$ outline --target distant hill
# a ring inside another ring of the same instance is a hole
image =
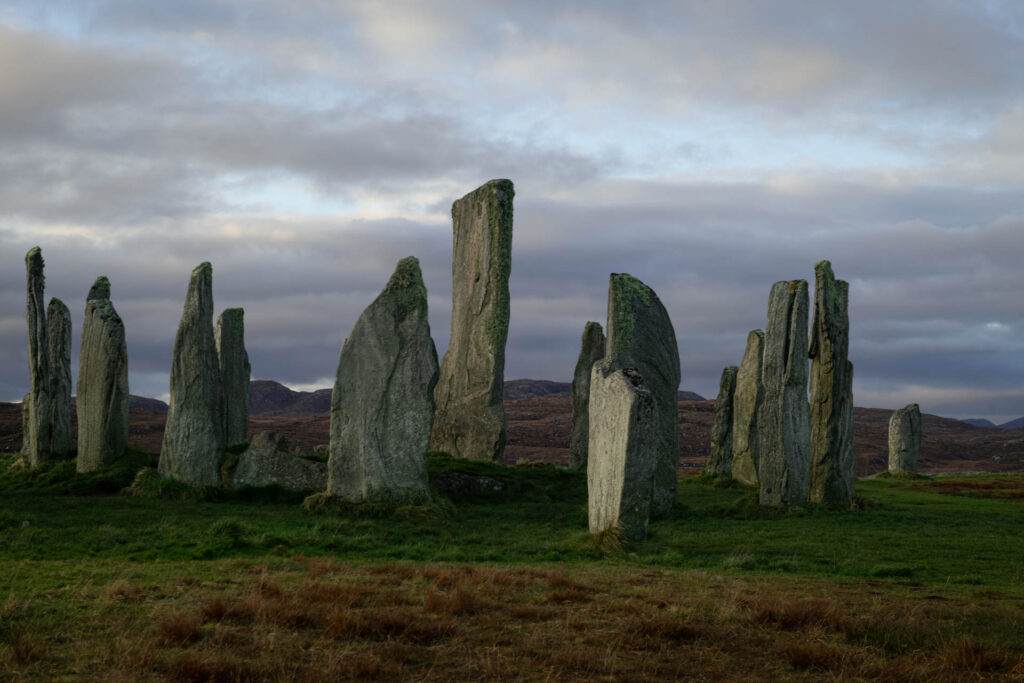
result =
[[[317,414],[330,412],[331,389],[323,389],[312,392],[295,391],[275,381],[269,380],[253,380],[250,384],[250,414],[254,416],[262,416],[286,414]]]
[[[129,395],[129,407],[143,409],[161,413],[168,411],[168,405],[164,402],[156,399],[133,395]],[[74,411],[77,407],[77,396],[72,396],[71,401],[71,406]]]
[[[1000,427],[998,428],[1007,429],[1024,428],[1024,417],[1023,417],[998,425]]]
[[[968,418],[960,421],[973,426],[982,427],[995,427],[996,425],[989,420],[981,418]]]
[[[572,385],[568,382],[559,382],[544,380],[518,379],[504,382],[503,395],[503,400],[519,400],[572,392]],[[678,391],[678,401],[700,401],[707,400],[698,394],[688,391]]]

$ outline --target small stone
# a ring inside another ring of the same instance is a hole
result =
[[[776,282],[771,289],[765,335],[762,375],[764,398],[758,414],[760,504],[767,506],[791,506],[807,503],[810,465],[810,411],[807,392],[808,370],[808,286],[805,280]]]
[[[242,443],[247,440],[250,403],[250,384],[251,368],[244,341],[244,310],[240,308],[228,308],[218,318],[215,330],[215,339],[224,394],[225,438],[228,445]]]
[[[572,382],[573,411],[572,416],[572,432],[570,444],[569,470],[585,470],[587,463],[587,453],[589,438],[589,390],[592,365],[604,356],[606,340],[600,322],[587,322],[582,335],[581,346]]]
[[[440,375],[435,389],[436,411],[430,442],[430,450],[446,452],[457,458],[500,461],[507,437],[504,408],[502,400],[505,354],[509,315],[509,283],[511,256],[514,187],[510,180],[493,180],[453,203],[452,210],[454,238],[452,276],[452,309],[450,342],[440,367]]]
[[[593,365],[590,386],[590,416],[587,477],[588,491],[589,529],[592,534],[618,527],[630,540],[645,538],[651,511],[658,451],[662,446],[658,430],[660,418],[655,399],[639,372],[632,368],[607,368],[602,361]]]
[[[427,295],[417,259],[409,257],[400,261],[383,291],[361,314],[341,349],[331,407],[331,431],[327,494],[351,502],[371,500],[420,500],[430,498],[426,455],[434,417],[434,391],[439,372],[436,351],[431,337],[427,313]]]
[[[736,387],[733,402],[733,452],[732,477],[743,484],[758,486],[759,442],[757,417],[764,395],[764,391],[761,378],[764,346],[764,333],[760,330],[753,330],[748,335],[746,349],[736,377]]]
[[[76,467],[78,472],[87,472],[107,466],[123,454],[128,443],[129,427],[129,406],[128,363],[124,325],[109,299],[110,288],[108,279],[101,276],[91,288],[86,305],[80,353],[77,387],[78,445]]]
[[[733,438],[734,398],[736,387],[738,369],[737,365],[724,368],[720,380],[720,389],[716,400],[714,419],[711,432],[711,451],[709,460],[703,471],[709,475],[731,477],[733,460]]]
[[[922,425],[920,409],[918,404],[914,403],[895,411],[890,418],[888,442],[889,446],[889,454],[888,469],[890,473],[916,473],[922,434]]]
[[[327,481],[327,464],[313,460],[292,455],[286,437],[273,432],[261,432],[254,435],[247,449],[240,454],[233,471],[229,473],[231,488],[269,486],[274,485],[290,491],[305,492],[319,492],[325,489]]]
[[[170,396],[167,419],[158,469],[161,475],[173,478],[191,486],[221,486],[220,467],[226,445],[223,408],[224,399],[213,329],[212,266],[204,262],[192,272],[182,318],[176,335],[170,377]]]

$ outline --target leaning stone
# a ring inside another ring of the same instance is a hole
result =
[[[24,430],[24,451],[30,466],[35,467],[51,459],[52,427],[52,402],[50,393],[49,352],[47,337],[46,310],[44,300],[44,261],[39,247],[34,247],[25,255],[26,273],[27,306],[26,317],[28,328],[28,355],[30,388],[27,412],[27,420]]]
[[[352,503],[370,500],[413,500],[430,498],[426,455],[434,414],[434,391],[439,372],[436,351],[431,337],[427,314],[427,295],[417,259],[409,257],[400,261],[383,291],[361,314],[341,349],[331,407],[331,430],[327,493]]]
[[[49,451],[52,457],[65,458],[72,450],[72,439],[70,415],[72,390],[71,363],[72,331],[70,311],[60,299],[54,298],[49,303],[46,320],[47,335],[51,433]]]
[[[218,318],[215,330],[215,339],[224,394],[225,435],[226,443],[230,445],[245,442],[248,437],[248,426],[250,403],[250,384],[251,368],[244,341],[244,310],[240,308],[231,308],[225,310]]]
[[[435,390],[436,412],[430,443],[430,450],[446,452],[455,457],[476,460],[501,460],[507,436],[502,396],[505,354],[509,315],[509,282],[513,219],[514,184],[508,180],[492,180],[454,203],[452,209],[454,231],[451,334],[448,349],[441,363],[440,374]]]
[[[657,417],[654,428],[656,436],[655,441],[651,515],[656,518],[668,514],[675,503],[677,495],[679,452],[678,413],[678,389],[681,378],[678,348],[672,324],[667,312],[653,290],[631,275],[614,273],[610,275],[607,323],[607,356],[601,361],[605,370],[631,368],[638,371],[655,402]]]
[[[176,335],[170,377],[170,396],[167,419],[158,469],[161,475],[173,478],[191,486],[217,486],[221,485],[220,468],[226,443],[225,438],[223,408],[224,400],[213,330],[212,265],[204,262],[192,272],[182,318]]]
[[[291,455],[289,444],[285,437],[273,432],[261,432],[254,435],[247,449],[240,454],[233,470],[228,474],[231,488],[269,486],[274,485],[288,490],[300,492],[316,492],[324,490],[327,480],[327,464],[313,460]]]
[[[807,501],[810,464],[810,411],[807,394],[808,367],[808,288],[805,280],[780,281],[773,285],[769,300],[762,373],[764,399],[758,414],[760,504],[767,506],[784,506],[801,505]]]
[[[128,442],[129,426],[129,403],[128,364],[124,325],[109,299],[110,290],[107,278],[99,277],[88,295],[101,297],[87,300],[80,352],[77,388],[78,448],[76,467],[78,472],[86,472],[104,467],[123,454]]]
[[[848,282],[835,279],[829,261],[823,260],[815,265],[815,305],[811,325],[809,355],[812,360],[810,383],[811,437],[811,464],[809,498],[811,502],[848,506],[853,502],[855,477],[853,443],[852,363],[848,360],[849,336],[848,303]]]
[[[661,442],[658,430],[660,418],[655,398],[638,371],[632,368],[607,368],[602,361],[593,365],[590,386],[590,416],[587,477],[588,489],[589,529],[592,534],[618,527],[631,540],[644,538],[651,512],[654,489],[653,481]]]
[[[734,400],[738,369],[737,365],[724,368],[720,380],[720,389],[716,400],[714,419],[711,432],[711,450],[709,460],[703,471],[709,475],[731,477],[733,460],[733,434]]]
[[[733,452],[732,477],[739,482],[754,486],[758,485],[759,441],[757,418],[758,411],[763,400],[764,392],[761,378],[764,344],[764,333],[760,330],[753,330],[748,335],[746,349],[736,377],[736,388],[733,403]]]
[[[587,463],[587,452],[589,437],[589,389],[592,365],[604,356],[606,342],[602,326],[596,322],[587,322],[583,332],[580,351],[574,373],[572,384],[573,407],[572,416],[572,432],[570,444],[569,469],[576,470],[585,470]]]
[[[919,406],[915,403],[895,411],[890,418],[888,442],[889,446],[889,454],[888,469],[890,473],[916,473],[922,434],[922,424]]]

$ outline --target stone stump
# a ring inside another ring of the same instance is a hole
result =
[[[573,409],[572,414],[572,431],[570,444],[569,469],[576,470],[585,470],[587,465],[587,454],[589,438],[589,392],[591,372],[594,363],[604,356],[606,340],[600,322],[587,322],[583,331],[580,350],[573,377],[572,386]]]
[[[760,330],[753,330],[748,335],[746,348],[736,376],[736,387],[733,402],[733,452],[732,477],[743,484],[758,486],[759,440],[757,424],[757,416],[764,394],[761,378],[764,343],[764,333]]]
[[[417,259],[409,257],[400,261],[383,291],[359,317],[341,350],[331,405],[331,431],[327,494],[351,502],[417,500],[430,498],[426,456],[435,409],[433,395],[439,372],[436,351],[431,337],[427,314],[427,295]]]
[[[251,368],[244,341],[244,310],[240,308],[228,308],[218,318],[215,329],[215,340],[224,395],[225,439],[228,445],[243,443],[248,440],[248,427],[250,404],[250,384]]]
[[[738,366],[729,366],[724,368],[720,380],[720,389],[716,399],[713,425],[711,431],[711,441],[710,458],[704,469],[705,474],[717,476],[732,477],[733,445],[734,397],[736,389]]]
[[[293,455],[286,438],[273,432],[261,432],[254,435],[247,449],[240,454],[237,462],[230,473],[229,480],[230,488],[276,486],[292,491],[313,493],[323,491],[327,482],[327,464]]]
[[[895,411],[890,418],[888,439],[889,449],[888,471],[895,474],[904,473],[916,473],[922,434],[921,415],[919,406],[915,403]]]
[[[440,375],[435,389],[436,411],[430,442],[431,450],[445,451],[455,457],[476,460],[501,460],[507,436],[502,394],[509,313],[509,289],[514,187],[510,180],[492,180],[454,203],[452,209],[454,238],[452,274],[452,311],[449,346],[440,366]]]

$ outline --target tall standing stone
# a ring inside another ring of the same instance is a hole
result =
[[[111,302],[109,280],[102,275],[96,281],[88,294],[81,342],[77,388],[78,448],[76,467],[78,472],[86,472],[106,466],[123,454],[128,442],[129,426],[129,401],[128,364],[124,326]]]
[[[800,505],[807,501],[810,469],[810,411],[807,392],[808,369],[808,288],[805,280],[775,282],[770,292],[762,372],[764,399],[758,414],[758,424],[760,457],[759,476],[761,505],[772,506]]]
[[[30,466],[35,467],[51,458],[50,446],[52,435],[49,359],[44,291],[45,282],[43,258],[39,247],[33,247],[26,255],[27,304],[26,317],[28,328],[28,355],[30,386],[27,411],[27,423],[24,430],[23,449],[27,456]]]
[[[171,477],[193,486],[217,486],[221,484],[220,467],[226,443],[223,412],[224,398],[213,331],[212,266],[204,262],[192,272],[182,318],[179,325],[174,347],[170,378],[170,396],[168,414],[158,469],[162,475]]]
[[[888,442],[889,446],[889,456],[888,469],[890,473],[915,473],[917,469],[917,461],[919,456],[922,432],[921,415],[919,406],[915,403],[895,411],[890,417]]]
[[[430,334],[427,312],[427,295],[417,258],[409,257],[400,261],[383,291],[360,316],[341,349],[331,407],[331,430],[327,493],[351,502],[379,499],[388,500],[422,499],[429,497],[426,454],[434,418],[434,391],[439,372],[436,350]]]
[[[60,299],[52,298],[48,306],[46,321],[49,382],[50,416],[51,432],[49,450],[52,456],[58,458],[66,457],[72,451],[72,439],[70,415],[72,388],[71,363],[72,331],[70,311]]]
[[[762,380],[762,368],[764,345],[764,333],[760,330],[753,330],[748,335],[746,348],[736,376],[736,387],[733,402],[733,453],[732,476],[735,480],[748,485],[758,485],[759,450],[759,439],[757,417],[764,395]]]
[[[708,474],[728,477],[732,475],[733,455],[733,442],[734,398],[736,389],[738,366],[729,366],[724,368],[720,380],[720,389],[716,400],[714,418],[711,433],[711,448],[710,457],[704,471]]]
[[[582,335],[581,346],[572,382],[573,411],[572,416],[572,432],[570,445],[569,470],[586,470],[588,457],[589,425],[589,400],[591,371],[594,363],[604,356],[606,340],[600,323],[587,321]]]
[[[655,398],[636,368],[615,368],[600,362],[593,364],[590,385],[588,488],[589,531],[596,534],[614,527],[620,528],[627,538],[636,540],[646,536],[647,525],[650,518],[655,471],[661,447],[659,429],[660,418]]]
[[[437,408],[430,441],[430,449],[448,452],[455,457],[477,460],[501,460],[507,436],[502,396],[505,354],[509,315],[509,289],[514,187],[510,180],[493,180],[453,203],[452,210],[454,238],[452,276],[452,311],[449,347],[441,363],[435,394]]]
[[[240,308],[228,308],[218,318],[215,330],[215,339],[224,394],[225,438],[228,445],[237,444],[248,441],[248,425],[250,405],[250,386],[251,368],[244,341],[244,310]]]
[[[855,477],[853,442],[852,364],[849,359],[848,282],[835,279],[829,260],[822,260],[815,265],[815,298],[810,335],[809,355],[812,360],[810,382],[811,432],[811,465],[809,495],[810,502],[847,506],[853,501]]]
[[[679,444],[678,423],[678,389],[681,377],[678,349],[673,327],[667,312],[653,290],[629,274],[612,273],[610,277],[607,322],[606,357],[601,361],[605,370],[631,368],[638,371],[655,402],[657,418],[655,425],[656,442],[651,513],[653,517],[665,516],[676,502],[678,479]]]

